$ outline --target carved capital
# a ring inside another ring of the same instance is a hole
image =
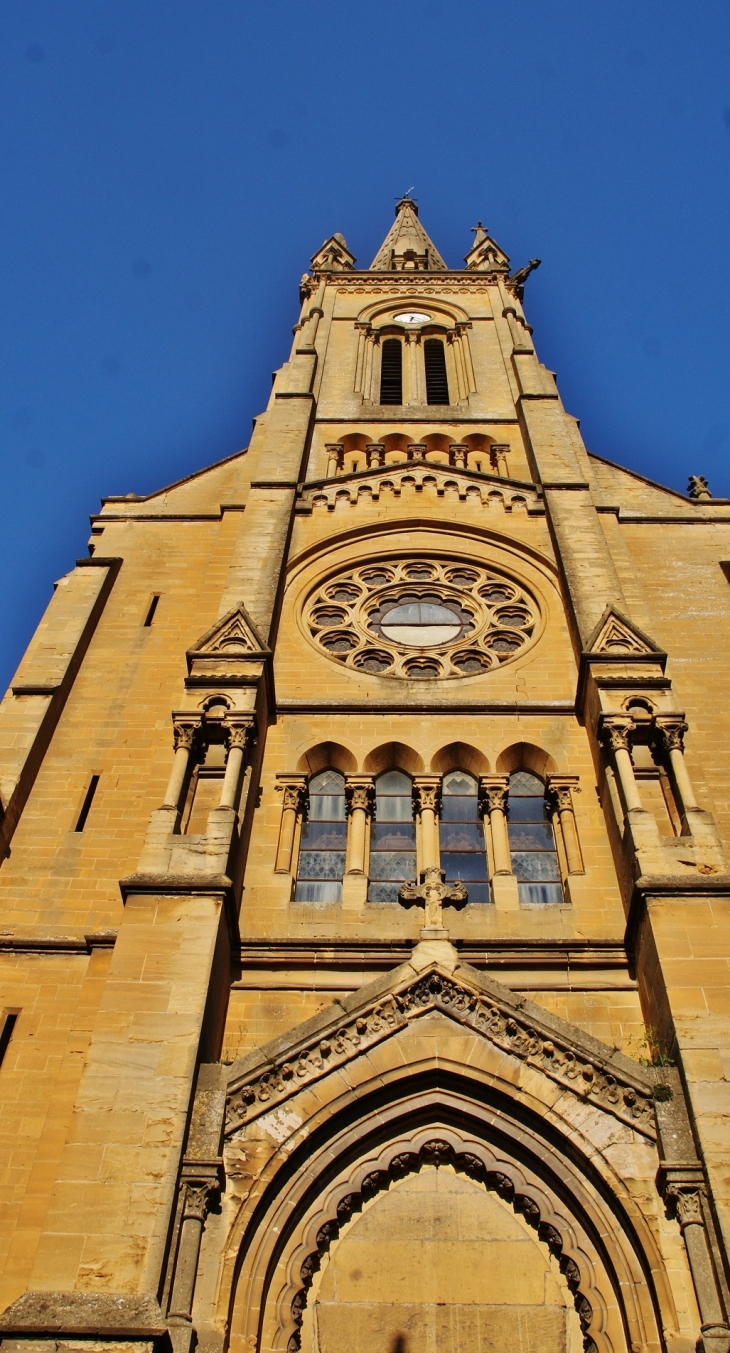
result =
[[[441,804],[441,791],[442,781],[440,776],[415,776],[413,782],[412,796],[415,810],[418,814],[424,811],[432,811],[436,816],[440,816]]]
[[[173,713],[172,717],[173,725],[173,746],[176,753],[181,747],[191,752],[202,727],[202,716],[194,713]]]
[[[702,1203],[704,1188],[688,1188],[675,1184],[669,1184],[666,1191],[666,1198],[683,1231],[687,1225],[699,1225],[704,1226],[704,1219]]]
[[[325,447],[329,460],[335,462],[338,469],[342,469],[344,465],[344,446],[338,442],[334,444],[326,444]]]
[[[421,341],[421,335],[420,331],[416,329],[417,330],[405,330],[405,339],[407,344],[413,344],[420,345]]]
[[[409,444],[407,448],[407,456],[409,462],[418,462],[425,461],[428,448],[426,444],[418,443],[413,444]]]
[[[386,449],[384,443],[370,443],[365,446],[366,461],[368,468],[381,466],[385,464],[385,459]]]
[[[684,753],[684,745],[683,736],[688,730],[688,725],[682,714],[665,716],[656,716],[655,725],[662,750],[669,752],[675,750]]]
[[[634,722],[631,717],[620,715],[604,715],[601,720],[600,737],[607,749],[613,752],[620,750],[630,751],[630,736],[634,728]]]
[[[186,1184],[182,1216],[182,1221],[190,1219],[198,1220],[201,1224],[205,1222],[211,1203],[219,1191],[218,1182],[204,1181],[191,1181]]]
[[[482,816],[496,810],[506,812],[508,806],[509,776],[481,776],[479,782],[479,805]]]
[[[283,794],[282,809],[292,809],[298,814],[302,812],[306,803],[307,791],[307,780],[306,775],[276,775],[276,790]]]
[[[226,734],[228,749],[239,748],[245,751],[248,746],[254,744],[255,740],[253,733],[255,725],[255,720],[253,716],[249,715],[230,714],[223,719],[223,728]]]
[[[549,801],[560,811],[573,811],[572,792],[579,789],[579,776],[548,774],[546,782],[546,791]]]
[[[373,813],[375,802],[375,787],[372,777],[366,776],[348,776],[346,779],[345,790],[346,812],[348,816],[355,810],[362,810],[370,817]]]
[[[469,447],[467,444],[454,444],[449,447],[449,464],[456,468],[467,468]]]

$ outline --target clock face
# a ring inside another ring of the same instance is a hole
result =
[[[410,324],[421,324],[430,321],[431,315],[416,311],[406,311],[396,314],[394,317],[395,322]]]

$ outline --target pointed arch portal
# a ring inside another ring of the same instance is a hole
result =
[[[634,1199],[631,1179],[653,1180],[658,1158],[642,1074],[629,1086],[631,1063],[615,1054],[598,1067],[595,1041],[581,1034],[569,1049],[564,1025],[464,966],[450,975],[433,962],[417,976],[409,964],[376,984],[367,1007],[360,992],[305,1026],[279,1059],[242,1063],[231,1068],[228,1170],[247,1180],[231,1228],[221,1303],[227,1303],[231,1348],[276,1353],[335,1353],[352,1345],[359,1353],[523,1349],[549,1353],[622,1353],[663,1348],[662,1329],[677,1329],[677,1316],[656,1238]]]

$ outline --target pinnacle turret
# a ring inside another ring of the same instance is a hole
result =
[[[371,265],[371,270],[407,271],[448,271],[447,265],[418,219],[418,207],[413,199],[406,195],[396,203],[396,219]]]

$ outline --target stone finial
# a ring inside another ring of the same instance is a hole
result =
[[[699,475],[690,475],[688,481],[688,496],[694,500],[704,500],[711,499],[712,495],[709,490],[706,477]]]

